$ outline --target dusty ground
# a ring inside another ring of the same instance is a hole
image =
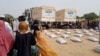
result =
[[[82,40],[82,42],[74,42],[69,39],[75,35],[73,34],[75,34],[73,29],[71,29],[71,32],[73,33],[69,34],[70,36],[70,38],[64,38],[67,42],[67,44],[60,44],[56,42],[56,39],[61,37],[60,36],[59,34],[56,38],[51,38],[47,37],[47,39],[51,44],[56,52],[57,52],[58,56],[100,56],[100,53],[96,53],[98,52],[94,51],[94,48],[98,42],[93,42],[88,40],[87,37],[89,36],[85,35],[81,38]],[[98,38],[98,35],[95,35],[95,33],[93,33],[94,35],[92,36],[96,36],[94,37]],[[64,31],[65,33],[65,30],[63,30],[62,35]],[[54,34],[54,32],[51,33]],[[49,31],[51,30],[50,28]],[[57,30],[59,29],[54,29]],[[83,32],[83,34],[84,34],[84,33]]]

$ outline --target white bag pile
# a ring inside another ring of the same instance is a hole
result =
[[[89,31],[85,29],[82,29],[84,33],[88,33]]]
[[[60,29],[59,28],[58,32],[62,32],[64,30]]]
[[[69,31],[67,32],[64,33],[66,34],[70,34],[72,32]]]
[[[92,29],[90,29],[90,32],[94,32],[94,30]]]
[[[86,35],[90,36],[94,35],[92,33],[88,32],[87,31]]]
[[[62,33],[60,32],[56,32],[57,35],[58,33],[58,35]]]
[[[47,37],[48,36],[52,34],[49,32],[46,33]]]
[[[96,35],[99,35],[99,32],[95,32]]]
[[[70,32],[72,30],[68,29],[66,30]]]
[[[55,32],[57,30],[52,29],[51,32]]]
[[[44,33],[48,33],[48,31],[47,30],[43,30]]]
[[[76,31],[80,29],[74,29]]]
[[[73,38],[69,39],[75,42],[81,42],[82,40],[80,38],[76,37],[71,37]]]
[[[62,37],[65,38],[71,37],[69,35],[63,34]]]
[[[51,38],[53,38],[58,37],[54,34],[50,34],[49,37]]]
[[[95,50],[98,52],[100,52],[100,44],[99,44],[95,46]]]
[[[94,37],[88,37],[88,40],[95,42],[99,41],[100,40]]]
[[[75,36],[81,38],[83,35],[84,34],[75,34]]]
[[[82,33],[78,30],[76,31],[74,32],[80,34]]]
[[[66,44],[68,42],[62,38],[58,38],[56,41],[61,44]]]

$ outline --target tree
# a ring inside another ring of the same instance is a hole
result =
[[[9,14],[5,14],[5,20],[10,23],[11,20],[13,20],[13,16]]]
[[[84,14],[84,16],[83,17],[87,20],[94,20],[99,17],[94,13],[92,12],[93,13]]]
[[[83,18],[84,17],[78,16],[76,16],[77,21],[81,21]]]
[[[90,25],[90,23],[89,25],[90,20],[94,20],[99,17],[93,12],[92,13],[84,14],[83,18],[84,17],[87,21],[88,23],[88,29]]]

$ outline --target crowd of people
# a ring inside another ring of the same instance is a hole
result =
[[[45,36],[42,32],[40,27],[39,26],[39,21],[37,20],[34,21],[33,28],[34,31],[32,31],[32,30],[29,26],[28,20],[27,22],[25,16],[19,16],[17,20],[15,21],[13,21],[13,27],[11,27],[9,23],[5,21],[5,16],[0,16],[0,56],[57,56],[57,54],[53,49],[49,43],[45,38]]]
[[[57,56],[57,54],[53,49],[49,43],[45,38],[46,36],[42,33],[41,28],[40,22],[38,20],[34,20],[34,21],[30,23],[26,20],[25,16],[19,16],[18,19],[15,19],[12,24],[12,28],[11,26],[6,20],[5,22],[5,17],[6,16],[2,15],[0,17],[0,56]],[[74,28],[91,28],[95,29],[97,27],[98,29],[99,21],[95,22],[96,21],[89,21],[91,22],[86,23],[88,22],[76,22],[76,24],[72,23],[74,24],[68,24],[71,26],[77,25],[78,26]],[[31,28],[30,26],[31,23]]]

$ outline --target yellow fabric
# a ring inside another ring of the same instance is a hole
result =
[[[44,34],[43,35],[41,31],[37,31],[36,34],[37,32],[37,44],[39,47],[39,51],[40,49],[41,56],[57,56],[57,54],[53,49],[50,44],[49,44],[45,38],[46,36]]]

